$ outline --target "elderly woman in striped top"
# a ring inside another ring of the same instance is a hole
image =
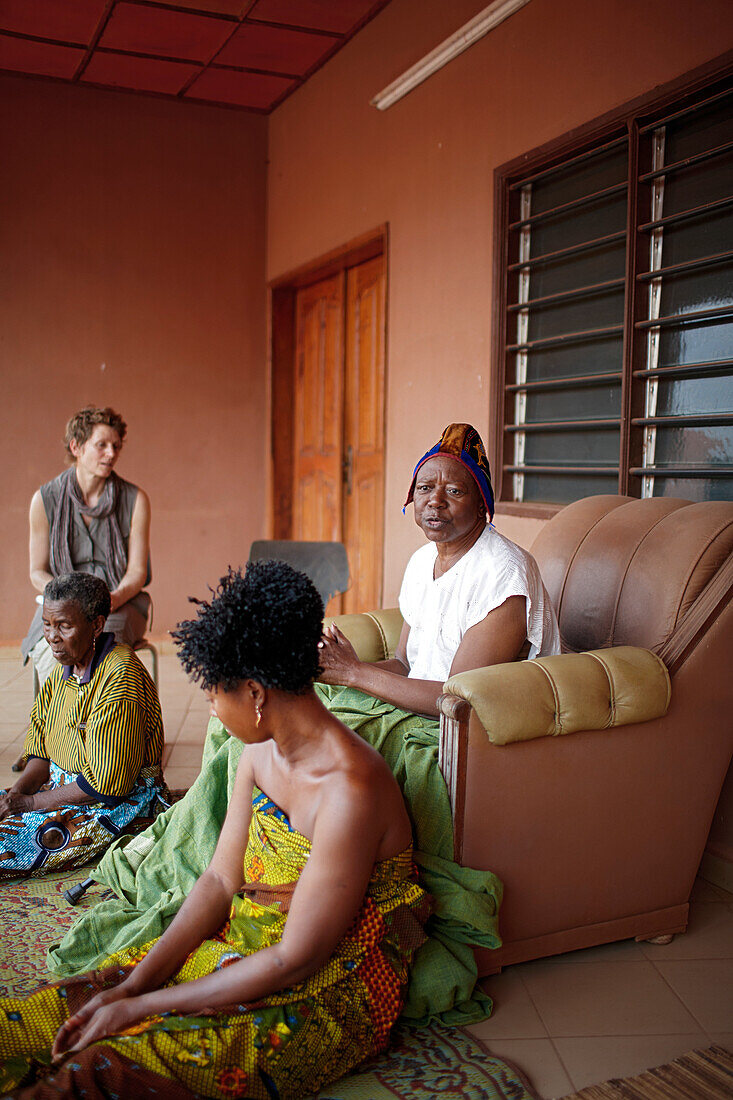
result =
[[[110,592],[104,581],[88,573],[74,572],[55,577],[45,587],[43,608],[43,631],[57,664],[35,701],[24,746],[28,763],[13,788],[0,793],[0,879],[30,876],[78,866],[99,855],[120,832],[143,824],[168,798],[160,766],[164,735],[158,693],[140,661],[128,646],[116,643],[113,635],[103,631],[110,608]]]

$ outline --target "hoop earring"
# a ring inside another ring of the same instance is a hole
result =
[[[259,704],[255,704],[256,719],[255,724],[255,728],[259,727],[262,715]]]

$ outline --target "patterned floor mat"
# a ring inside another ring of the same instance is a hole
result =
[[[366,1063],[361,1068],[320,1092],[315,1100],[539,1100],[538,1095],[524,1076],[517,1068],[494,1056],[473,1036],[461,1028],[447,1028],[436,1024],[424,1029],[400,1025],[394,1029],[388,1050],[377,1058]]]
[[[46,952],[51,944],[59,941],[83,910],[97,903],[106,893],[104,888],[96,884],[91,887],[76,906],[71,906],[63,896],[63,892],[93,874],[93,869],[83,868],[24,880],[4,882],[0,887],[0,995],[25,995],[41,982],[50,980],[45,962]]]
[[[537,1095],[520,1071],[491,1054],[469,1033],[459,1028],[446,1028],[436,1025],[428,1028],[396,1027],[389,1050],[360,1069],[320,1092],[317,1100],[497,1100],[537,1100]],[[93,869],[85,868],[80,871],[61,872],[34,879],[3,883],[0,889],[0,996],[11,994],[23,996],[50,978],[45,963],[46,951],[51,944],[59,941],[81,912],[95,904],[110,893],[97,883],[90,887],[77,906],[71,906],[62,894],[86,877],[93,877]]]

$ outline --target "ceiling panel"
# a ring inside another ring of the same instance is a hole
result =
[[[249,13],[250,18],[265,21],[288,24],[292,26],[310,28],[333,32],[340,34],[346,34],[374,8],[373,0],[304,0],[257,0]]]
[[[38,0],[0,0],[0,29],[80,45],[88,45],[98,27],[107,7],[107,0]]]
[[[86,82],[130,89],[175,95],[180,92],[195,74],[201,71],[201,67],[194,64],[138,57],[125,54],[96,52],[91,58],[81,78],[82,82]]]
[[[99,46],[121,51],[131,51],[202,62],[210,60],[234,30],[234,24],[229,21],[160,8],[156,8],[127,3],[117,3],[99,41]]]
[[[206,69],[186,93],[186,98],[207,100],[263,110],[267,109],[297,83],[279,76],[236,71],[223,69]]]
[[[0,69],[33,74],[57,77],[69,80],[73,78],[86,53],[83,49],[57,45],[25,39],[0,35]]]
[[[247,23],[238,29],[216,59],[216,63],[300,75],[307,71],[338,43],[339,39],[329,36]]]
[[[159,4],[165,6],[190,9],[199,12],[203,11],[215,14],[234,17],[238,19],[246,14],[254,0],[158,0]]]
[[[0,0],[0,70],[233,106],[260,112],[268,111],[291,94],[391,0]]]

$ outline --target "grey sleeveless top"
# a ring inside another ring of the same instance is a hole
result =
[[[90,573],[101,578],[112,588],[111,578],[107,575],[106,564],[109,554],[109,538],[108,527],[104,519],[91,518],[89,528],[85,523],[80,511],[74,508],[70,552],[74,569],[81,572]],[[118,476],[118,494],[116,514],[122,536],[127,548],[138,487]],[[50,530],[59,500],[61,474],[60,476],[43,485],[40,490]],[[43,634],[42,619],[42,608],[38,606],[27,635],[20,646],[24,660]],[[146,593],[141,592],[127,602],[146,617],[150,600]],[[146,584],[151,580],[149,562]]]

